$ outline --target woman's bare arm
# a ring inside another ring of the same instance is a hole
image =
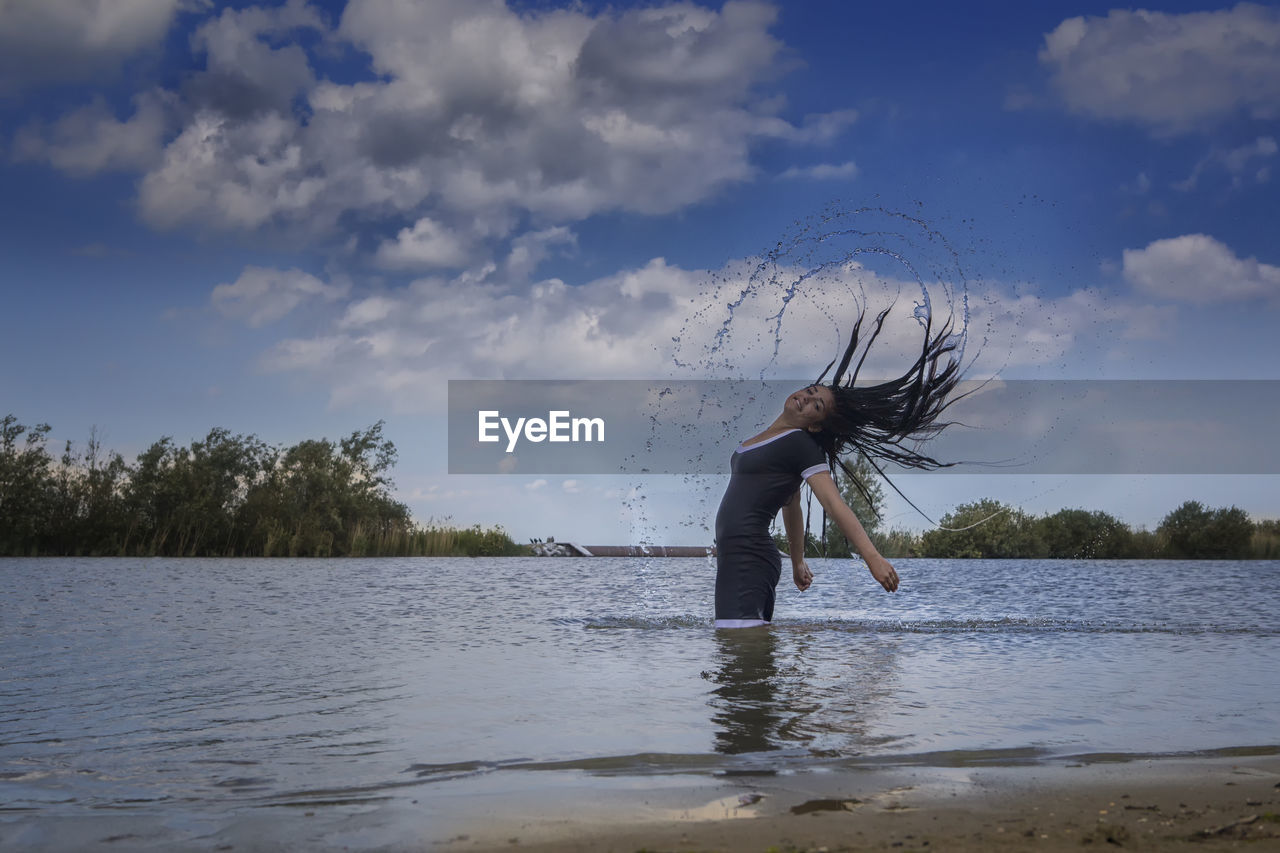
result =
[[[895,569],[877,550],[854,513],[845,502],[829,472],[822,471],[809,477],[807,481],[826,512],[867,564],[873,577],[888,591],[893,592],[898,588],[899,579]]]
[[[789,547],[789,551],[793,568],[793,579],[798,589],[804,591],[811,585],[813,577],[804,558],[805,536],[803,521],[803,512],[800,506],[800,497],[802,489],[797,489],[788,503],[783,507],[782,516]]]

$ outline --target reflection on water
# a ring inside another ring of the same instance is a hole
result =
[[[712,680],[716,684],[710,704],[713,710],[711,719],[715,730],[715,750],[726,755],[768,751],[782,747],[780,730],[788,718],[779,704],[776,681],[778,674],[776,658],[778,639],[774,632],[767,628],[716,630],[716,660],[718,668]]]
[[[861,755],[872,747],[882,748],[902,738],[877,734],[877,717],[894,701],[896,642],[870,637],[853,650],[846,642],[828,643],[833,626],[782,626],[767,628],[716,631],[716,671],[705,675],[716,685],[709,700],[716,751],[728,755],[784,750],[801,750],[815,758]]]

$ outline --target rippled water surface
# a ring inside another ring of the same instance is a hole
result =
[[[1135,755],[1280,746],[1280,623],[1280,562],[896,561],[904,584],[895,596],[879,591],[860,564],[811,561],[817,580],[809,593],[781,589],[773,629],[717,633],[710,628],[714,567],[702,559],[505,559],[305,560],[0,560],[0,821],[5,815],[72,814],[91,809],[201,809],[370,802],[445,795],[476,775],[504,773],[514,787],[541,785],[548,768],[616,775],[803,771],[828,765],[1046,760],[1113,753]]]

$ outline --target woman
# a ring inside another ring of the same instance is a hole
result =
[[[731,459],[731,477],[716,518],[717,571],[716,592],[716,628],[765,626],[772,620],[775,592],[781,573],[781,557],[768,531],[780,508],[788,541],[795,585],[803,592],[812,584],[812,574],[804,558],[805,533],[800,500],[802,483],[807,482],[823,508],[866,563],[874,579],[888,592],[896,591],[900,583],[895,569],[877,550],[851,509],[845,503],[832,475],[836,467],[842,468],[860,490],[866,489],[839,457],[850,451],[912,467],[930,468],[944,465],[929,457],[902,447],[902,442],[929,437],[947,426],[936,421],[959,377],[959,366],[953,356],[957,343],[948,326],[932,338],[926,321],[922,354],[907,372],[896,379],[870,387],[855,388],[857,374],[886,317],[887,310],[877,317],[876,325],[851,376],[840,382],[857,349],[862,317],[854,327],[852,338],[829,385],[820,384],[831,365],[818,377],[818,382],[788,396],[780,416],[764,431],[737,447]]]

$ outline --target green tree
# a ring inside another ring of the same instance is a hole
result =
[[[1163,549],[1160,536],[1144,527],[1132,532],[1129,545],[1123,556],[1130,558],[1145,559],[1153,559],[1161,556]]]
[[[274,556],[337,556],[366,551],[367,541],[410,529],[411,523],[407,508],[386,494],[391,485],[388,473],[396,458],[395,446],[382,436],[383,421],[363,430],[356,431],[336,444],[327,440],[305,440],[282,452],[248,503],[258,511],[255,538],[264,554]]]
[[[52,460],[45,447],[50,426],[43,423],[30,427],[19,423],[14,415],[6,415],[0,422],[0,553],[18,555],[38,553],[41,538],[45,533],[45,522],[49,508]]]
[[[1044,556],[1055,558],[1113,559],[1128,556],[1132,540],[1132,533],[1127,526],[1113,516],[1101,511],[1089,511],[1082,509],[1062,509],[1056,513],[1042,518],[1037,522],[1038,536],[1044,547]]]
[[[213,428],[202,441],[195,441],[188,447],[176,446],[170,437],[162,437],[139,455],[122,498],[129,517],[123,548],[126,552],[178,556],[219,556],[241,552],[246,540],[241,511],[249,492],[260,477],[263,457],[269,453],[265,445],[253,436],[234,435],[224,428]]]
[[[939,527],[925,532],[921,538],[920,551],[922,556],[942,558],[1022,558],[1039,556],[1043,551],[1043,544],[1039,538],[1034,519],[1019,509],[989,498],[958,506],[954,511],[943,516]]]
[[[920,536],[907,530],[894,528],[886,530],[881,525],[871,537],[873,543],[881,554],[888,559],[919,556],[921,541]]]
[[[1174,557],[1213,559],[1245,558],[1250,554],[1254,526],[1245,511],[1235,506],[1210,510],[1197,501],[1187,501],[1164,517],[1157,532],[1165,541],[1167,555]]]
[[[288,448],[271,447],[257,438],[216,428],[184,448],[165,436],[142,452],[132,466],[102,448],[95,429],[82,451],[68,441],[57,463],[45,449],[50,426],[24,427],[11,414],[0,421],[0,554],[124,554],[182,556],[269,555],[288,556],[507,554],[521,551],[501,529],[421,527],[412,522],[407,507],[391,498],[390,470],[396,459],[395,446],[382,435],[382,421],[337,441],[307,440]]]
[[[174,525],[177,508],[182,498],[168,472],[175,466],[176,449],[171,438],[166,436],[156,441],[141,453],[130,471],[129,482],[125,490],[124,501],[129,522],[125,532],[122,549],[126,554],[162,555]]]
[[[83,451],[77,451],[72,442],[67,441],[60,462],[51,473],[48,512],[41,547],[43,553],[65,554],[114,555],[121,552],[121,535],[126,519],[123,492],[128,472],[127,465],[118,453],[104,452],[94,427]]]
[[[243,510],[249,492],[257,482],[269,451],[266,445],[254,436],[234,435],[224,428],[213,428],[203,441],[193,442],[189,448],[175,454],[174,476],[181,491],[177,553],[184,555],[225,555],[240,552],[247,540]]]

